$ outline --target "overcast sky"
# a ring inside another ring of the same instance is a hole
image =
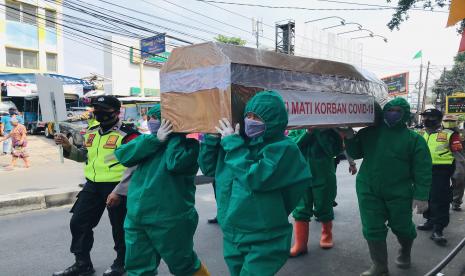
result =
[[[249,45],[253,46],[255,39],[251,34],[252,26],[251,17],[260,18],[265,22],[263,37],[259,40],[262,45],[274,48],[274,41],[275,29],[266,25],[274,26],[275,22],[287,19],[293,19],[298,22],[330,16],[341,16],[348,22],[356,22],[378,34],[388,38],[388,44],[378,38],[368,38],[359,41],[363,43],[363,67],[373,72],[379,77],[407,71],[411,73],[410,82],[416,82],[418,78],[420,60],[411,59],[418,50],[423,50],[423,62],[430,60],[432,64],[431,79],[439,77],[444,66],[450,67],[457,52],[460,39],[456,32],[455,28],[445,28],[448,14],[419,11],[411,11],[409,19],[401,25],[400,30],[390,31],[386,25],[392,16],[393,10],[347,11],[317,11],[282,9],[273,9],[217,4],[218,6],[243,15],[239,16],[196,0],[134,0],[130,1],[114,0],[115,3],[175,21],[215,32],[223,31],[224,35],[235,35],[249,41]],[[65,74],[79,77],[86,76],[93,72],[103,74],[103,52],[75,42],[65,39]],[[315,0],[299,0],[287,1],[269,0],[265,1],[239,0],[232,0],[228,2],[262,4],[276,6],[293,6],[313,8],[366,8],[361,6],[333,3]],[[126,10],[125,14],[198,36],[207,40],[212,40],[215,35],[187,28]],[[235,26],[236,28],[228,26],[175,6],[169,2],[180,5],[185,8]],[[345,0],[349,2],[389,5],[384,0]],[[337,20],[332,19],[312,23],[321,28],[337,24]],[[166,31],[171,35],[185,38],[195,42],[202,41],[184,36],[178,33]],[[93,0],[93,3],[111,8],[121,12],[122,10]],[[347,26],[333,30],[339,32],[355,28]],[[355,34],[345,34],[347,38],[359,36]],[[165,30],[153,27],[154,31],[165,32]],[[65,13],[75,14],[65,8]],[[164,9],[160,9],[146,2],[154,4]]]

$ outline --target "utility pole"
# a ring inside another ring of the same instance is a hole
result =
[[[422,60],[421,58],[420,71],[420,76],[418,84],[418,91],[417,108],[417,113],[418,115],[417,122],[420,123],[420,104],[421,95],[422,81],[422,71],[423,69]]]
[[[430,61],[428,61],[426,76],[425,84],[424,87],[424,91],[422,105],[422,113],[425,109],[426,101],[427,90],[428,86],[428,81],[430,65]]]
[[[441,94],[441,111],[443,111],[443,113],[446,109],[446,96],[447,96],[443,91]],[[444,80],[446,80],[446,67],[444,67],[443,72]]]
[[[260,35],[264,35],[263,34],[262,20],[258,19],[252,18],[252,33],[256,38],[256,44],[257,50],[259,47],[259,39]]]
[[[140,92],[140,96],[145,97],[144,80],[144,59],[142,57],[142,50],[140,53],[140,60],[139,69],[140,77],[139,82]]]

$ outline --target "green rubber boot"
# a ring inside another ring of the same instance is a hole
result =
[[[388,268],[387,253],[387,247],[385,239],[384,241],[367,241],[371,257],[373,264],[370,269],[362,273],[361,276],[388,276],[389,274]]]
[[[395,262],[398,267],[402,269],[406,269],[410,267],[411,263],[411,251],[413,243],[413,239],[408,239],[398,238],[399,244],[400,242],[401,247],[398,252],[399,252],[399,254]]]

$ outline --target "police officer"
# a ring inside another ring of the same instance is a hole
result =
[[[444,129],[441,125],[443,117],[442,112],[436,109],[427,109],[422,113],[425,130],[418,132],[427,142],[431,154],[433,167],[432,168],[432,183],[429,200],[429,208],[423,215],[426,220],[423,224],[419,225],[416,229],[426,231],[433,230],[431,239],[439,245],[445,245],[447,241],[443,234],[443,229],[449,224],[449,207],[452,200],[452,194],[451,179],[455,168],[454,163],[455,157],[460,158],[460,151],[462,151],[462,146],[459,134],[450,129]]]
[[[64,270],[53,274],[55,276],[91,275],[95,272],[89,255],[93,244],[93,229],[98,223],[106,206],[112,227],[112,233],[117,256],[110,268],[102,275],[107,276],[118,276],[124,274],[125,245],[123,224],[126,214],[126,197],[113,192],[122,179],[126,168],[119,163],[113,156],[115,149],[138,136],[137,132],[119,121],[119,116],[121,104],[118,99],[112,96],[100,96],[93,101],[94,115],[99,124],[89,128],[84,136],[84,147],[79,148],[71,144],[64,135],[58,134],[54,137],[56,144],[63,146],[64,154],[66,158],[80,162],[86,162],[84,171],[87,182],[79,194],[76,202],[71,210],[72,216],[70,223],[72,238],[70,251],[75,255],[75,263]]]

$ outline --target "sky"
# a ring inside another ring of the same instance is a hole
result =
[[[423,63],[426,67],[427,60],[431,62],[430,83],[439,77],[444,67],[451,67],[459,45],[460,39],[454,27],[445,28],[448,14],[422,11],[410,11],[408,20],[402,23],[399,30],[390,31],[386,25],[392,17],[394,10],[346,11],[317,11],[286,9],[272,9],[220,4],[214,4],[231,12],[229,12],[197,0],[133,0],[129,1],[113,0],[117,4],[158,16],[158,19],[141,14],[111,6],[97,1],[92,2],[124,13],[130,16],[139,18],[208,40],[213,40],[214,33],[221,33],[228,36],[235,35],[248,41],[247,46],[255,47],[255,38],[252,34],[252,18],[260,18],[263,22],[263,34],[260,38],[260,43],[262,47],[274,48],[275,22],[290,19],[295,20],[297,24],[296,31],[299,35],[300,22],[332,16],[338,16],[343,18],[348,22],[355,22],[379,35],[388,38],[388,44],[379,38],[369,38],[358,40],[363,43],[363,68],[373,72],[379,77],[391,75],[408,71],[410,75],[410,81],[412,85],[418,81],[420,63],[420,59],[412,60],[418,50],[423,50]],[[91,73],[98,73],[103,75],[103,56],[104,52],[75,42],[65,38],[64,50],[65,68],[65,74],[78,77],[87,76]],[[289,6],[313,8],[365,8],[362,6],[334,3],[318,0],[295,0],[291,1],[265,0],[260,1],[244,0],[231,0],[227,2],[260,4],[274,6]],[[339,23],[337,19],[328,19],[312,23],[308,23],[320,28],[328,27]],[[172,31],[168,31],[154,27],[150,27],[156,31],[187,39],[194,42],[203,42]],[[346,0],[346,2],[386,5],[392,5],[383,0]],[[167,22],[163,18],[190,26],[211,30],[207,33]],[[350,26],[344,26],[332,30],[339,32],[356,29]],[[348,38],[360,36],[359,33],[340,35]],[[77,14],[66,9],[64,13]],[[188,9],[196,13],[189,12]]]

